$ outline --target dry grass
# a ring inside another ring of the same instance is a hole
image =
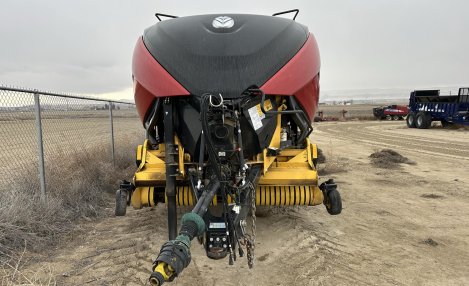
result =
[[[383,150],[375,152],[370,155],[371,162],[375,167],[387,169],[395,169],[399,167],[401,163],[410,164],[412,165],[416,163],[403,156],[397,152],[391,149],[383,149]]]
[[[318,174],[321,176],[329,175],[344,172],[348,172],[346,167],[347,163],[347,159],[340,157],[336,157],[334,153],[334,149],[331,141],[329,144],[327,157],[321,149],[318,149]]]
[[[76,223],[81,219],[95,218],[106,215],[104,206],[108,205],[110,196],[117,189],[120,180],[130,178],[135,168],[134,158],[135,140],[126,140],[118,145],[123,147],[116,152],[116,165],[115,169],[109,159],[109,150],[102,148],[87,149],[75,154],[73,158],[53,158],[49,160],[57,164],[47,181],[48,199],[48,204],[44,205],[40,200],[38,188],[28,178],[36,175],[37,170],[32,170],[20,176],[22,179],[2,194],[0,202],[0,272],[2,284],[12,283],[17,279],[30,284],[27,277],[23,277],[18,270],[24,252],[34,252],[46,250],[60,242],[61,238],[77,230]]]
[[[346,164],[345,162],[340,160],[335,160],[337,161],[327,161],[327,162],[323,164],[323,166],[318,169],[318,174],[321,176],[329,175],[339,173],[347,172],[347,169],[345,165]]]

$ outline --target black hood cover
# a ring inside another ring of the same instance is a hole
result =
[[[280,69],[296,54],[306,41],[308,36],[308,28],[294,21],[279,17],[239,14],[215,14],[184,17],[162,21],[146,29],[143,38],[144,43],[151,54],[168,72],[192,94],[199,95],[206,93],[221,93],[225,99],[237,97],[249,87],[254,85],[260,87]],[[212,23],[214,19],[221,16],[233,18],[234,24],[231,28],[215,28]]]

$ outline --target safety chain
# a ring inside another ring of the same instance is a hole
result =
[[[251,269],[254,265],[255,256],[254,253],[255,248],[256,230],[256,203],[255,205],[256,199],[256,191],[252,183],[249,183],[251,188],[251,219],[252,217],[251,233],[246,240],[246,247],[247,253],[248,267]]]

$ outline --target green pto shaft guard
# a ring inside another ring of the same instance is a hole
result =
[[[182,225],[180,233],[180,235],[184,228],[184,226],[188,223],[195,223],[195,224],[197,228],[197,233],[193,236],[198,236],[203,234],[205,230],[205,223],[203,219],[198,214],[194,213],[187,213],[185,214],[184,214],[181,220],[181,225]],[[191,240],[193,238],[192,236]]]
[[[176,239],[166,242],[162,247],[158,256],[153,265],[153,272],[150,278],[150,283],[153,285],[161,285],[166,281],[173,281],[183,269],[187,267],[191,260],[190,248],[191,244],[191,240],[195,237],[203,234],[205,230],[205,222],[200,216],[194,213],[186,213],[181,220],[181,229]]]

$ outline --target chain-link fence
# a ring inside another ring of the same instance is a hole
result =
[[[60,176],[67,172],[75,172],[76,162],[80,160],[82,165],[93,164],[100,164],[104,159],[117,165],[125,152],[127,156],[133,147],[144,138],[144,130],[138,118],[134,104],[125,102],[104,100],[23,89],[4,87],[0,86],[0,190],[26,184],[30,187],[41,191],[41,198],[46,200],[47,188],[54,181],[54,177]],[[81,172],[76,172],[79,177]]]

